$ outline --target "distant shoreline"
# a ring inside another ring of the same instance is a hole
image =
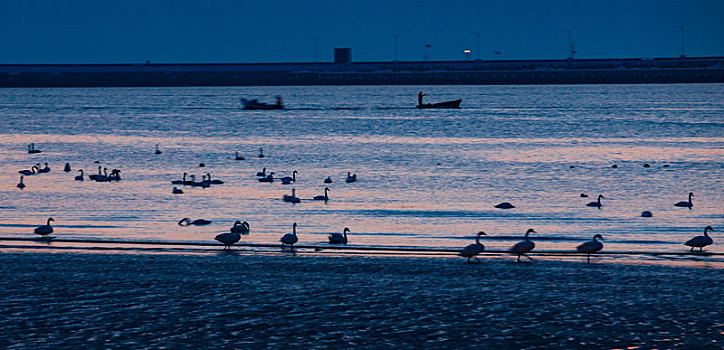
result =
[[[177,64],[173,63],[107,64],[0,64],[0,87],[148,87],[193,86],[295,86],[318,85],[516,85],[561,84],[724,83],[724,57],[676,57],[666,58],[530,60],[414,61],[329,63],[197,63]]]

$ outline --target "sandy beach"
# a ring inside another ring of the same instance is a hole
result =
[[[352,347],[375,348],[457,348],[479,346],[490,348],[676,348],[720,349],[724,336],[722,317],[724,269],[546,261],[516,264],[509,259],[484,259],[482,264],[472,266],[453,258],[275,256],[253,256],[234,252],[211,255],[109,254],[0,252],[1,277],[0,346],[4,348],[196,348],[200,347],[273,348],[301,347],[306,348]]]

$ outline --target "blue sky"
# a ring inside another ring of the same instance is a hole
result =
[[[618,1],[538,1],[529,0],[495,1],[424,0],[414,1],[344,1],[251,1],[181,0],[171,1],[26,0],[0,2],[0,63],[33,63],[162,62],[277,62],[314,61],[314,35],[319,41],[319,61],[330,61],[333,47],[351,47],[354,61],[391,60],[393,56],[392,32],[399,36],[399,60],[421,60],[428,43],[430,59],[463,59],[463,49],[476,49],[474,30],[480,32],[481,59],[491,59],[495,50],[502,53],[498,58],[518,59],[535,58],[564,58],[567,54],[567,37],[564,28],[572,30],[578,58],[641,57],[679,56],[680,33],[675,24],[686,26],[686,51],[689,56],[724,56],[724,1]]]

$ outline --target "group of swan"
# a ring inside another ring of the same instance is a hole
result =
[[[229,233],[225,233],[217,235],[214,239],[225,245],[225,250],[230,249],[231,246],[239,241],[242,235],[248,235],[250,232],[250,226],[248,222],[244,221],[245,222],[236,221],[231,228]]]
[[[223,233],[216,236],[214,239],[223,244],[225,250],[230,249],[231,246],[239,241],[242,235],[248,235],[250,231],[250,225],[245,220],[242,224],[240,221],[236,221],[231,229],[229,233]],[[297,223],[295,222],[292,227],[292,233],[285,234],[279,239],[283,246],[288,246],[293,247],[299,240],[297,232]],[[345,227],[342,233],[333,233],[328,236],[328,240],[330,244],[346,244],[349,242],[347,234],[351,231],[348,227]]]
[[[211,174],[207,173],[202,176],[202,181],[198,182],[195,175],[189,175],[185,172],[184,172],[181,180],[174,180],[170,182],[173,184],[178,184],[186,186],[198,187],[207,188],[214,184],[224,184],[224,181],[216,179],[212,179]],[[173,193],[184,193],[180,188],[174,187]],[[187,181],[187,176],[191,178]]]
[[[21,190],[26,187],[24,180],[24,176],[31,176],[50,172],[51,168],[49,167],[47,161],[44,168],[39,168],[40,164],[38,162],[36,165],[32,166],[30,170],[25,169],[18,171],[20,178],[19,183],[15,186]]]
[[[524,240],[515,244],[509,251],[513,254],[517,255],[517,262],[519,262],[522,255],[532,260],[527,254],[535,248],[535,243],[529,239],[529,233],[537,233],[533,228],[527,230],[524,236]],[[480,262],[477,256],[484,251],[485,247],[480,241],[480,237],[487,234],[481,230],[476,236],[476,243],[468,245],[461,251],[459,255],[467,258],[467,262],[470,263],[473,257],[478,264]],[[593,238],[593,240],[580,245],[577,247],[577,251],[588,254],[589,260],[590,263],[590,254],[599,251],[603,248],[603,244],[596,239],[602,239],[601,234],[596,234]]]
[[[301,199],[300,198],[296,196],[296,189],[292,188],[292,193],[289,195],[283,195],[282,200],[285,202],[296,203],[300,203]],[[327,187],[325,187],[323,195],[318,195],[313,197],[312,199],[314,200],[325,201],[325,202],[329,200],[328,192],[331,190]]]
[[[98,170],[98,174],[94,174],[88,175],[88,179],[98,182],[102,182],[121,181],[122,179],[120,175],[121,170],[117,169],[113,169],[109,175],[108,173],[108,169],[99,165]],[[84,173],[82,169],[79,169],[78,172],[82,173],[74,178],[77,181],[84,181],[83,177]],[[100,172],[102,168],[103,172]]]

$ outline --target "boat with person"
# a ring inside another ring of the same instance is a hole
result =
[[[418,104],[415,108],[423,109],[428,108],[451,109],[455,109],[459,108],[462,101],[462,99],[460,99],[449,101],[434,103],[423,103],[423,97],[427,95],[420,92],[418,94]]]
[[[240,99],[244,110],[275,110],[284,109],[281,96],[277,95],[276,98],[276,102],[273,104],[263,103],[265,102],[260,102],[256,99],[246,100],[248,99],[242,98]]]

